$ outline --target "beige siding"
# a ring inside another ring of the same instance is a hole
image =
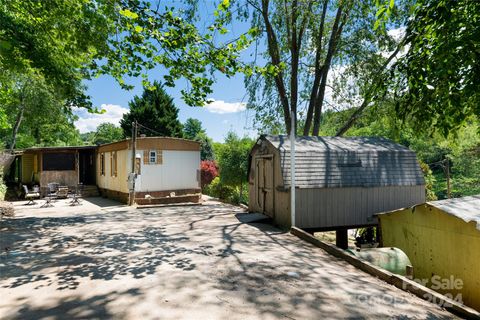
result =
[[[34,172],[34,155],[32,154],[24,154],[21,159],[22,163],[21,170],[21,182],[25,184],[28,184],[32,182],[32,176]]]
[[[127,180],[128,178],[128,174],[131,170],[131,152],[128,150],[117,150],[115,151],[98,152],[96,156],[97,161],[96,165],[97,169],[96,175],[96,179],[98,187],[102,189],[106,189],[125,193],[129,193]],[[111,160],[115,153],[116,151],[117,166],[117,174],[112,176],[112,172],[111,168],[112,160]],[[100,162],[102,152],[105,157],[105,166],[104,175],[101,174],[101,166]]]

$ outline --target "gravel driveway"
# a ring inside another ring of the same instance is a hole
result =
[[[444,310],[385,283],[333,257],[288,233],[263,223],[248,223],[251,217],[239,208],[215,202],[208,202],[200,206],[187,206],[141,209],[113,205],[99,199],[93,199],[92,203],[73,208],[61,208],[61,203],[47,210],[35,208],[22,209],[16,218],[0,221],[0,319],[48,319],[105,318],[126,319],[293,319],[352,318],[447,319],[454,317]]]

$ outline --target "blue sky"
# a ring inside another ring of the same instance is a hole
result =
[[[229,79],[221,76],[213,88],[213,93],[208,97],[216,101],[205,107],[188,107],[181,98],[180,91],[183,87],[179,84],[174,88],[164,88],[173,97],[176,105],[179,109],[179,119],[183,124],[188,117],[199,119],[209,135],[214,141],[222,142],[228,131],[232,130],[241,135],[248,135],[253,137],[257,134],[252,128],[252,121],[253,113],[245,107],[246,100],[243,76],[239,75]],[[141,95],[143,90],[140,79],[132,81],[135,85],[135,89],[128,91],[121,89],[114,79],[108,76],[103,76],[86,83],[88,87],[88,92],[95,106],[103,108],[106,112],[102,114],[90,114],[84,110],[77,111],[80,120],[75,123],[80,132],[94,131],[97,125],[103,122],[110,122],[118,125],[123,113],[128,111],[128,103],[134,95]],[[161,79],[161,71],[153,72],[151,79]]]
[[[181,98],[180,92],[186,85],[186,81],[178,81],[175,88],[164,88],[174,99],[175,104],[179,109],[179,119],[183,124],[188,117],[200,120],[208,135],[215,141],[222,142],[228,131],[232,130],[240,135],[256,136],[256,131],[252,129],[254,112],[246,109],[247,98],[242,75],[238,75],[230,79],[220,74],[215,74],[217,81],[212,88],[214,92],[207,97],[216,101],[207,107],[188,107]],[[105,114],[90,114],[84,110],[77,110],[79,120],[75,123],[80,132],[94,131],[101,122],[110,122],[118,125],[123,113],[128,112],[128,102],[136,95],[141,95],[143,88],[141,84],[141,79],[131,79],[126,82],[135,85],[135,89],[128,91],[123,90],[111,76],[103,76],[85,83],[88,87],[87,93],[91,96],[93,104],[104,109]],[[200,2],[199,13],[203,16],[196,25],[201,31],[209,25],[209,20],[213,20],[213,8],[210,3]],[[249,29],[249,23],[235,21],[229,28],[228,38],[234,38]],[[162,81],[166,70],[160,66],[148,73],[150,81],[157,80]],[[248,50],[241,55],[244,60],[248,60],[252,50]]]

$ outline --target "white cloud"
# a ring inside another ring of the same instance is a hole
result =
[[[209,112],[221,114],[232,113],[241,112],[245,110],[246,110],[246,104],[241,102],[237,102],[231,103],[220,100],[209,99],[211,102],[205,105],[204,108],[206,108]]]
[[[82,108],[77,108],[74,112],[79,118],[75,123],[75,125],[79,130],[82,134],[83,133],[91,131],[95,131],[98,125],[105,122],[112,123],[118,126],[121,119],[124,113],[128,112],[128,109],[121,107],[123,106],[112,104],[102,104],[100,108],[106,111],[104,113],[100,114],[89,113],[86,109]]]

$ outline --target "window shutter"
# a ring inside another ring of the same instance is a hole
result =
[[[114,176],[117,177],[117,153],[115,150],[114,155]]]
[[[149,164],[149,152],[148,150],[144,150],[143,153],[143,160],[144,164]]]
[[[156,150],[157,156],[156,160],[156,164],[163,164],[163,157],[162,150]]]
[[[114,176],[114,163],[113,152],[110,152],[110,175],[113,176]]]

